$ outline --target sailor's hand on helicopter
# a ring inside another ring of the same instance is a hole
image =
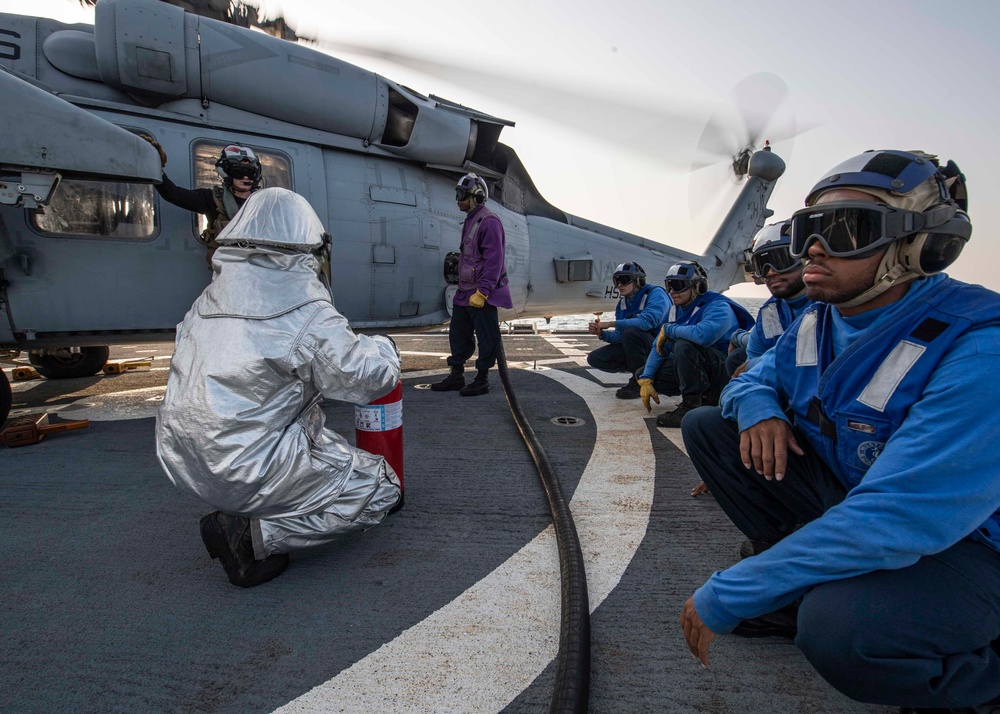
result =
[[[165,168],[167,161],[167,157],[165,152],[161,145],[150,135],[143,133],[139,133],[138,136],[151,144],[158,152],[161,162],[161,168]]]
[[[659,335],[656,342],[656,350],[659,355],[664,355],[665,343],[672,339],[667,334],[667,329],[668,325],[664,324],[661,328]]]
[[[692,595],[684,604],[680,618],[680,623],[689,649],[693,656],[700,661],[703,667],[707,667],[710,643],[717,635],[705,625],[694,606]]]
[[[743,466],[748,469],[752,468],[768,480],[783,480],[787,463],[788,449],[801,456],[804,452],[797,442],[789,423],[775,416],[753,425],[740,433],[740,449]]]
[[[474,294],[470,296],[469,301],[469,306],[476,308],[481,308],[485,306],[487,298],[478,289]]]
[[[638,379],[638,383],[640,386],[640,395],[643,403],[648,412],[651,412],[650,399],[659,405],[660,401],[657,393],[654,388],[652,379],[646,378]]]

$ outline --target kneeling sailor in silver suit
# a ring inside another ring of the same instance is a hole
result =
[[[324,427],[323,398],[365,404],[389,392],[400,379],[400,356],[389,337],[356,335],[333,305],[328,288],[321,282],[318,254],[328,237],[319,218],[304,197],[284,189],[272,188],[254,193],[217,239],[220,246],[213,257],[213,282],[198,297],[178,328],[165,397],[156,419],[157,456],[172,483],[218,509],[201,520],[201,536],[210,555],[221,560],[231,583],[247,588],[270,580],[286,568],[290,551],[330,542],[339,536],[380,523],[401,498],[398,477],[382,457],[350,446],[344,438]]]

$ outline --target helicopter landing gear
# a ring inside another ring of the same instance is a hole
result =
[[[29,360],[32,366],[43,376],[50,379],[66,379],[91,376],[101,370],[108,360],[110,353],[108,345],[79,347],[77,352],[70,348],[61,348],[49,350],[33,350],[29,352]]]

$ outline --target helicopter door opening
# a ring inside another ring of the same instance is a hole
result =
[[[193,145],[194,188],[211,188],[220,185],[221,179],[215,168],[215,163],[224,147],[236,142],[222,143],[215,141],[198,141]],[[275,151],[250,144],[240,143],[241,146],[246,146],[255,152],[261,163],[263,178],[261,184],[261,188],[276,187],[293,190],[290,159],[285,155]],[[200,214],[193,214],[196,225],[196,232],[199,236],[208,226],[206,217]]]

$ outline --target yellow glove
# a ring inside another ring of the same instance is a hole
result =
[[[668,338],[666,334],[665,329],[666,325],[663,325],[660,332],[656,342],[656,350],[658,354],[663,355],[664,353],[664,345]]]
[[[654,388],[652,379],[645,378],[647,379],[639,379],[638,383],[640,386],[640,395],[643,403],[648,412],[651,412],[650,399],[654,401],[659,405],[660,401],[657,393]]]
[[[470,296],[469,303],[471,307],[480,308],[484,307],[486,303],[486,296],[484,295],[477,289],[477,290],[474,294]]]
[[[151,144],[157,151],[161,160],[161,167],[165,167],[167,161],[167,157],[161,145],[154,139],[149,134],[139,133],[138,136]]]

